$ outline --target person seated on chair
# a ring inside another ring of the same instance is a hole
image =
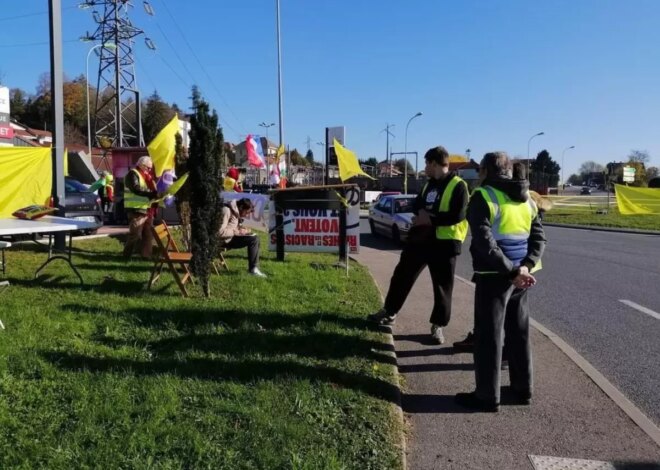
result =
[[[247,247],[248,251],[249,274],[260,277],[266,277],[266,275],[259,270],[259,254],[260,240],[258,236],[242,225],[243,218],[253,212],[254,208],[252,201],[246,197],[238,200],[233,200],[223,206],[221,223],[218,234],[222,246],[227,249],[233,249]]]

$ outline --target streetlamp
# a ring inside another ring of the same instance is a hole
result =
[[[87,113],[87,122],[88,144],[88,149],[90,160],[92,155],[91,144],[91,120],[90,116],[89,95],[89,74],[88,70],[89,66],[89,59],[91,52],[98,48],[103,47],[110,50],[113,50],[117,48],[116,44],[107,42],[109,43],[98,44],[92,47],[88,52],[86,60],[86,91]],[[119,93],[119,90],[116,91]]]
[[[544,132],[539,132],[529,138],[527,148],[527,177],[531,182],[530,175],[530,144],[532,139],[538,136],[544,135]]]
[[[575,147],[574,145],[564,149],[562,153],[562,164],[561,168],[562,176],[562,187],[564,188],[566,182],[564,178],[564,155],[567,150],[576,148]]]
[[[422,116],[423,112],[418,112],[408,120],[405,131],[404,144],[404,194],[408,194],[407,187],[408,189],[407,183],[408,175],[407,166],[408,162],[407,157],[407,137],[408,127],[412,120],[420,116]]]

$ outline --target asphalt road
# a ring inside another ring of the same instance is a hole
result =
[[[532,317],[554,332],[571,345],[650,418],[656,425],[660,425],[660,236],[641,235],[547,227],[548,246],[543,262],[544,269],[537,275],[538,283],[530,294]],[[386,239],[371,237],[366,219],[361,219],[361,245],[398,252],[401,248]],[[471,279],[472,273],[468,239],[462,256],[458,258],[456,274],[467,279]]]

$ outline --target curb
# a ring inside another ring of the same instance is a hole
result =
[[[581,355],[573,348],[556,334],[537,321],[530,317],[530,325],[551,341],[557,347],[580,369],[592,380],[599,389],[603,392],[653,441],[660,447],[660,429],[638,408],[629,400],[609,381]],[[475,284],[472,282],[459,276],[455,276],[456,279],[465,284],[474,288]]]
[[[396,383],[396,397],[395,412],[399,421],[401,430],[399,446],[401,450],[401,457],[402,469],[407,469],[406,450],[406,427],[402,406],[401,375],[398,368],[398,364],[394,364]],[[391,356],[397,359],[396,351],[391,327],[382,327],[384,328],[383,332],[387,334],[388,343],[392,348]],[[361,266],[365,268],[377,289],[379,293],[382,305],[384,302],[384,297],[373,275],[369,269],[352,256],[349,256],[350,259]]]
[[[580,230],[587,230],[609,232],[623,233],[632,234],[653,235],[660,236],[660,231],[637,229],[631,229],[611,227],[594,226],[586,225],[577,225],[557,223],[551,223],[542,222],[543,226],[565,228]]]

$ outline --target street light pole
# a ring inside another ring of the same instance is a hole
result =
[[[98,48],[103,47],[111,50],[116,49],[116,45],[113,43],[104,43],[102,44],[98,44],[94,46],[88,51],[86,61],[86,93],[87,115],[87,123],[88,143],[88,147],[89,157],[91,158],[92,153],[91,150],[91,120],[90,116],[89,93],[89,59],[92,51]]]
[[[283,119],[282,96],[282,83],[281,60],[281,51],[280,28],[280,1],[276,0],[277,32],[277,44],[278,66],[278,97],[279,119],[279,146],[283,145]]]
[[[562,188],[564,188],[566,182],[564,178],[564,155],[567,150],[576,148],[575,147],[574,145],[564,149],[562,153],[562,164],[561,168],[562,184]]]
[[[527,148],[527,175],[528,181],[531,181],[530,176],[530,144],[532,139],[538,136],[544,135],[544,132],[539,132],[529,138]]]
[[[422,116],[423,112],[418,112],[408,120],[405,131],[404,144],[404,194],[408,194],[408,187],[407,182],[408,178],[407,163],[408,165],[407,154],[407,138],[408,126],[410,125],[411,121],[420,116]]]

